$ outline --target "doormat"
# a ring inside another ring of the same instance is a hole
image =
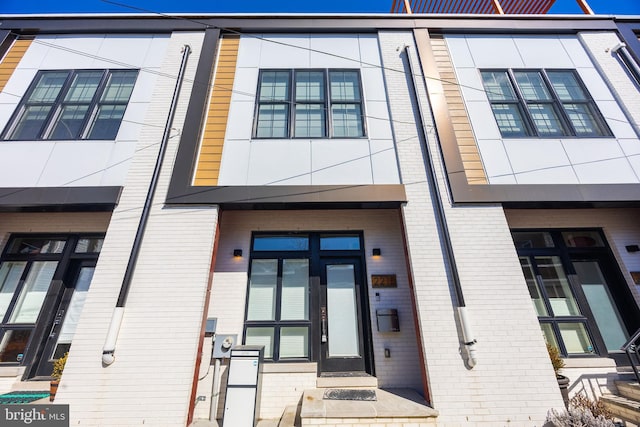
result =
[[[49,397],[49,392],[39,391],[16,391],[0,395],[0,405],[13,404],[24,404],[32,402],[41,399]]]
[[[323,400],[341,400],[364,401],[376,401],[377,399],[375,392],[375,390],[346,389],[328,389],[324,391]]]

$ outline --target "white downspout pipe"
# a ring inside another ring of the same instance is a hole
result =
[[[190,45],[184,45],[182,52],[183,54],[178,76],[174,90],[169,112],[165,126],[162,140],[140,220],[136,233],[129,259],[124,275],[119,296],[110,323],[102,353],[102,362],[105,367],[114,363],[116,346],[120,328],[122,323],[127,298],[136,264],[150,212],[153,198],[158,182],[164,157],[168,143],[181,86],[184,79],[187,59],[191,51]]]
[[[418,119],[426,151],[425,160],[428,176],[428,183],[430,190],[434,196],[433,200],[435,207],[434,211],[437,218],[440,238],[445,250],[444,254],[453,286],[457,302],[457,314],[462,331],[464,347],[467,353],[467,364],[470,369],[477,365],[476,341],[466,309],[466,305],[453,249],[445,211],[432,156],[427,139],[428,134],[424,118],[424,112],[418,94],[413,64],[408,46],[404,46],[405,53],[411,76],[412,92],[418,111]],[[420,71],[419,76],[425,76],[424,72]],[[444,164],[441,153],[439,153],[442,164]],[[436,139],[438,137],[436,129]]]

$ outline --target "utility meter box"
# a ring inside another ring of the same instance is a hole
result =
[[[400,331],[398,313],[397,309],[377,309],[376,312],[377,324],[377,328],[379,332],[396,332]]]
[[[237,334],[216,334],[212,352],[212,359],[218,359],[229,358],[231,354],[231,350],[234,348],[237,341]]]
[[[235,346],[231,351],[223,420],[223,427],[255,427],[259,416],[264,346]]]

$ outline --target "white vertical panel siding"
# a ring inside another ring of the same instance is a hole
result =
[[[551,184],[640,183],[640,171],[636,157],[640,152],[640,140],[629,119],[637,121],[640,114],[640,105],[633,95],[637,91],[615,57],[608,50],[618,42],[615,33],[582,33],[578,36],[520,36],[498,35],[489,36],[457,35],[446,37],[473,129],[490,183]],[[481,69],[572,69],[576,70],[613,133],[613,137],[595,138],[502,138],[487,99],[479,74]],[[495,162],[496,141],[500,141],[507,158]],[[485,150],[490,145],[493,149]]]
[[[169,38],[165,35],[106,35],[46,36],[36,37],[20,62],[0,97],[0,130],[5,127],[38,70],[73,69],[140,69],[138,77],[117,136],[114,141],[11,141],[0,146],[0,157],[5,165],[0,171],[0,184],[5,187],[99,186],[123,185],[128,167],[136,149],[145,148],[139,145],[139,137],[145,125],[145,117],[151,101],[160,66],[159,58],[164,57]]]
[[[478,365],[471,370],[466,368],[461,353],[461,337],[454,310],[455,298],[446,273],[429,191],[422,152],[418,143],[404,144],[397,145],[400,168],[404,181],[414,183],[406,186],[408,202],[403,209],[416,293],[418,313],[423,342],[430,393],[433,406],[439,411],[438,424],[444,426],[464,425],[485,426],[507,425],[520,426],[543,425],[548,408],[563,406],[541,333],[520,268],[503,211],[499,206],[452,207],[446,197],[445,179],[438,155],[434,157],[441,193],[445,196],[444,204],[469,317],[477,340]],[[388,72],[386,76],[395,135],[401,141],[418,141],[416,127],[403,123],[411,121],[414,113],[404,74]],[[413,46],[410,52],[415,55],[412,32],[380,32],[379,37],[385,69],[402,69],[402,59],[396,49],[405,45]],[[428,132],[430,152],[438,150],[432,132]],[[426,100],[424,85],[420,85],[417,92]],[[430,130],[433,122],[425,123]]]
[[[182,127],[204,33],[181,32],[172,35],[161,61],[162,76],[158,76],[152,97],[140,136],[140,145],[154,147],[136,152],[128,173],[120,203],[113,214],[100,259],[62,380],[57,401],[71,405],[71,424],[122,426],[140,425],[167,426],[185,425],[189,408],[202,318],[217,219],[217,209],[204,207],[166,208],[163,204],[179,139],[175,137]],[[189,44],[192,49],[173,126],[177,131],[172,132],[136,269],[133,278],[115,353],[116,362],[108,367],[101,366],[101,355],[106,333],[117,298],[158,151],[181,59],[183,44]]]
[[[346,184],[393,184],[399,182],[395,149],[390,126],[385,84],[379,64],[381,59],[376,35],[313,35],[305,34],[275,35],[266,35],[241,37],[237,65],[237,76],[234,85],[219,180],[219,185],[311,185]],[[328,69],[337,68],[360,69],[364,102],[365,124],[368,137],[352,139],[251,139],[255,108],[255,95],[258,84],[258,70],[269,69]]]

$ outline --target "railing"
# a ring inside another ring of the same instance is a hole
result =
[[[640,373],[638,369],[638,365],[640,364],[640,329],[638,329],[632,336],[621,348],[626,353],[637,380],[640,384]],[[635,354],[635,362],[632,355]]]

